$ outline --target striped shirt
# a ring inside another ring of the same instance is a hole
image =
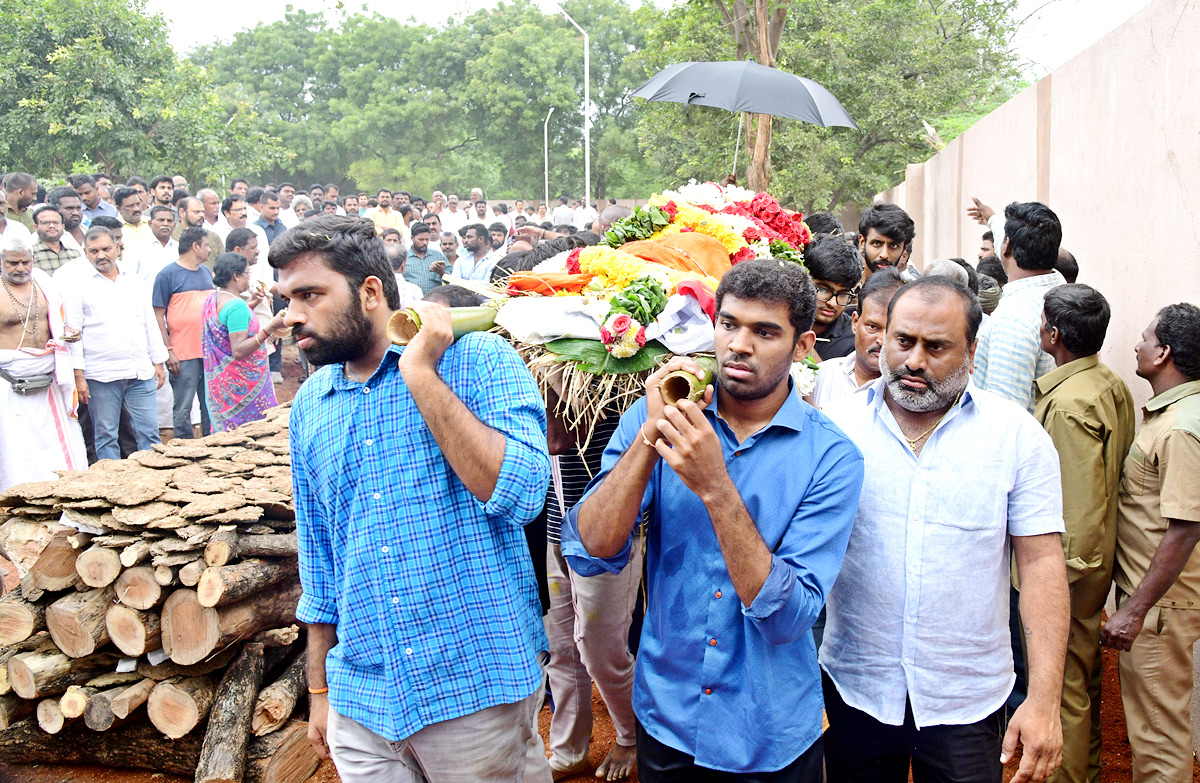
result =
[[[1066,283],[1064,277],[1056,270],[1048,273],[1011,282],[1004,286],[1003,298],[981,331],[975,358],[974,384],[1001,397],[1012,400],[1032,413],[1035,406],[1035,380],[1056,368],[1055,361],[1041,347],[1040,328],[1044,297],[1049,289]]]
[[[547,538],[550,544],[560,544],[561,524],[568,510],[580,501],[588,484],[600,471],[604,451],[620,421],[620,412],[612,412],[607,418],[597,423],[587,449],[581,458],[578,449],[569,449],[565,454],[552,456],[552,478],[546,506],[547,528]]]
[[[542,681],[536,653],[547,649],[536,582],[522,527],[542,510],[549,475],[543,402],[538,388],[514,350],[495,334],[468,334],[449,348],[437,366],[440,378],[479,420],[505,436],[505,452],[495,491],[485,504],[472,496],[447,462],[396,366],[403,348],[393,345],[374,374],[364,384],[347,379],[341,365],[324,366],[303,385],[291,409],[290,426],[302,596],[296,614],[301,622],[336,624],[338,644],[327,655],[326,672],[332,708],[393,742],[405,738],[426,726],[528,697]]]

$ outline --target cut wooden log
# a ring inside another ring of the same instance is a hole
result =
[[[126,568],[131,568],[148,559],[150,555],[150,548],[153,542],[151,539],[142,539],[126,546],[120,553],[119,558],[122,566]]]
[[[64,718],[71,719],[78,718],[83,715],[89,696],[100,691],[96,687],[84,685],[71,685],[62,695],[59,699],[59,710]]]
[[[218,531],[209,541],[205,549],[205,561],[210,566],[219,566],[238,559],[250,557],[294,557],[297,553],[297,542],[295,533],[288,533],[261,535],[239,535],[234,531]]]
[[[48,647],[16,655],[7,662],[9,682],[13,691],[23,698],[36,699],[63,693],[70,685],[81,684],[101,674],[114,669],[118,659],[114,654],[98,653],[82,658],[71,658],[54,648]]]
[[[73,528],[62,527],[50,540],[30,568],[33,583],[36,587],[46,591],[59,591],[72,586],[76,578],[75,561],[80,552],[69,542],[69,537],[76,532]]]
[[[15,694],[10,693],[0,696],[0,731],[7,729],[12,725],[23,719],[32,713],[36,706],[35,701],[22,699]]]
[[[17,655],[26,652],[52,649],[57,652],[52,640],[47,631],[41,631],[25,640],[6,647],[0,647],[0,696],[12,692],[11,684],[8,674],[8,661]]]
[[[174,537],[170,538],[163,538],[156,541],[151,545],[151,555],[155,557],[174,554],[190,552],[195,552],[199,553],[203,548],[203,544],[192,544],[181,538]],[[201,556],[197,553],[196,557]]]
[[[113,711],[111,705],[112,699],[134,686],[126,685],[120,685],[115,687],[94,692],[88,697],[83,714],[85,726],[94,731],[106,731],[113,727],[118,718]]]
[[[47,734],[54,735],[59,733],[67,722],[61,711],[58,698],[47,698],[38,702],[36,709],[36,719],[41,730]]]
[[[115,646],[128,656],[139,657],[161,647],[161,628],[158,612],[138,610],[122,604],[113,604],[108,607],[105,620],[108,635]]]
[[[117,694],[106,697],[111,711],[115,718],[122,719],[126,718],[138,707],[147,701],[150,694],[157,683],[154,679],[144,678],[138,682],[128,686]]]
[[[246,763],[246,751],[250,741],[250,725],[256,697],[263,678],[263,648],[262,644],[248,643],[234,662],[226,671],[217,689],[195,776],[196,783],[239,783],[243,779]]]
[[[296,657],[280,677],[261,691],[256,701],[251,724],[253,733],[257,736],[262,736],[278,730],[287,722],[307,685],[305,654],[296,655]]]
[[[120,685],[129,685],[139,681],[143,678],[135,672],[114,672],[102,674],[89,680],[84,685],[94,687],[100,690],[105,690]]]
[[[262,560],[253,559],[234,564],[207,568],[202,575],[197,586],[197,597],[201,605],[207,607],[223,606],[255,594],[283,579],[297,573],[297,564],[291,560]]]
[[[103,588],[113,583],[119,575],[122,569],[119,552],[115,549],[97,545],[93,545],[80,554],[75,561],[75,568],[78,575],[87,586],[94,588]]]
[[[193,677],[211,673],[225,668],[239,650],[234,644],[214,653],[198,663],[189,665],[180,665],[168,659],[154,666],[146,659],[139,660],[137,666],[137,673],[156,681],[161,681],[177,677]]]
[[[150,720],[167,738],[177,739],[188,734],[208,715],[213,703],[216,686],[214,678],[206,675],[192,678],[177,678],[158,683],[149,696],[147,707]]]
[[[177,575],[180,583],[186,587],[195,587],[198,583],[203,572],[207,566],[203,558],[194,560],[180,568]]]
[[[154,562],[155,566],[155,580],[161,587],[168,588],[178,584],[177,566],[183,564],[174,562],[167,562],[167,558],[173,558],[178,556],[162,556],[163,563],[158,562],[160,558],[155,558]],[[185,557],[185,562],[190,561]]]
[[[92,544],[108,547],[121,550],[143,540],[141,536],[122,533],[115,533],[96,536],[91,539]]]
[[[38,601],[28,601],[20,590],[13,590],[0,597],[0,647],[4,647],[23,641],[39,631],[45,629],[45,614],[51,600],[44,598]]]
[[[299,581],[293,577],[239,602],[216,608],[201,606],[195,590],[177,589],[167,601],[162,612],[162,638],[164,649],[174,662],[186,665],[197,663],[214,651],[238,639],[245,639],[259,631],[295,621],[295,611],[301,592]]]
[[[249,641],[263,644],[266,648],[289,646],[295,643],[299,637],[299,627],[294,624],[286,627],[271,629],[257,633],[250,637]]]
[[[115,599],[115,589],[110,586],[101,589],[67,595],[51,604],[47,611],[46,618],[47,627],[55,643],[63,653],[71,657],[78,658],[89,655],[108,642],[109,637],[105,624],[105,614]]]
[[[164,739],[147,720],[139,719],[105,732],[95,732],[78,723],[66,726],[58,736],[47,735],[39,729],[34,719],[24,719],[0,734],[0,756],[6,764],[84,764],[97,766],[142,768],[191,779],[198,763],[203,737],[197,732],[174,741]],[[252,741],[247,753],[247,769],[242,783],[303,783],[316,771],[319,761],[307,739],[307,722],[295,719],[282,730]]]
[[[166,600],[168,593],[155,579],[155,568],[148,566],[136,566],[124,570],[116,581],[115,586],[117,600],[121,603],[136,609],[143,610],[151,609]]]

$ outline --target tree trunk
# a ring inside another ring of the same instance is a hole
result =
[[[39,631],[45,629],[45,613],[51,601],[44,598],[40,601],[32,602],[25,599],[20,590],[12,590],[0,599],[0,647],[9,646],[27,639]]]
[[[768,190],[773,173],[770,162],[771,126],[772,118],[768,115],[753,115],[756,121],[755,136],[750,159],[746,171],[746,187],[757,192],[762,192]]]
[[[263,736],[280,729],[291,715],[296,705],[307,686],[305,655],[302,653],[295,658],[291,664],[279,678],[260,692],[255,705],[252,723],[252,730],[256,736]]]
[[[136,708],[147,701],[157,682],[149,678],[145,678],[140,681],[129,686],[117,694],[106,697],[109,707],[115,718],[123,719],[128,717]]]
[[[116,598],[123,604],[139,610],[151,609],[166,600],[168,594],[155,579],[155,568],[148,566],[136,566],[124,570],[116,581]]]
[[[290,722],[281,730],[251,741],[247,754],[247,765],[243,783],[302,783],[311,777],[319,765],[320,761],[307,738],[308,723],[297,719]]]
[[[195,776],[196,783],[240,783],[244,775],[246,764],[246,751],[249,745],[251,720],[255,704],[255,699],[261,685],[263,673],[263,648],[261,644],[247,643],[240,655],[226,671],[218,687]]]
[[[297,563],[292,560],[260,560],[254,559],[235,564],[209,568],[201,575],[196,592],[200,606],[215,607],[226,605],[258,593],[267,587],[297,572]]]
[[[214,651],[238,639],[244,639],[261,630],[293,622],[301,590],[298,579],[290,578],[272,588],[238,602],[217,608],[201,606],[195,591],[183,589],[174,592],[164,606],[162,613],[162,638],[164,649],[174,662],[185,665],[197,663]]]
[[[149,717],[154,726],[170,739],[177,739],[188,734],[208,715],[213,703],[215,692],[215,682],[211,676],[206,675],[201,677],[173,679],[159,683],[150,694],[147,707]]]
[[[31,714],[36,706],[35,701],[22,699],[15,694],[10,693],[0,696],[0,732]]]
[[[16,655],[8,661],[8,674],[12,690],[24,699],[36,699],[64,692],[69,686],[84,683],[100,674],[110,671],[115,667],[118,659],[112,654],[100,653],[81,658],[71,658],[55,649],[51,648]]]
[[[93,588],[103,588],[115,581],[122,569],[119,553],[115,549],[94,545],[79,555],[75,562],[76,572],[86,585]]]
[[[120,604],[113,604],[108,607],[105,620],[108,635],[116,647],[130,657],[140,657],[151,651],[161,647],[161,631],[159,613],[152,611],[142,611]]]
[[[53,603],[47,611],[46,621],[51,637],[62,652],[72,657],[79,658],[89,655],[108,642],[109,637],[105,624],[105,614],[115,598],[115,590],[111,587],[68,595]]]

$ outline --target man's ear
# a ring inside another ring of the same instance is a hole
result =
[[[815,332],[810,329],[800,335],[796,343],[793,354],[793,363],[801,361],[811,354],[815,345],[816,336]]]

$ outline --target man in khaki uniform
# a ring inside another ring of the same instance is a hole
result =
[[[1065,533],[1063,539],[1071,598],[1071,620],[1062,695],[1063,759],[1053,780],[1064,783],[1100,781],[1100,725],[1093,715],[1098,715],[1101,683],[1101,662],[1099,636],[1103,607],[1111,585],[1117,533],[1118,495],[1121,468],[1134,437],[1135,407],[1128,386],[1096,356],[1103,344],[1111,312],[1102,294],[1085,285],[1064,285],[1051,289],[1045,296],[1041,329],[1041,348],[1055,359],[1056,369],[1036,380],[1037,398],[1034,415],[1050,434],[1059,455],[1062,474]]]
[[[1193,685],[1193,643],[1200,638],[1200,555],[1194,551],[1200,532],[1200,309],[1188,303],[1164,307],[1146,330],[1136,348],[1138,375],[1150,381],[1154,395],[1144,408],[1144,422],[1125,462],[1120,489],[1116,571],[1118,610],[1101,629],[1101,643],[1121,650],[1120,679],[1131,748],[1134,781],[1191,781],[1193,764],[1189,709]]]

